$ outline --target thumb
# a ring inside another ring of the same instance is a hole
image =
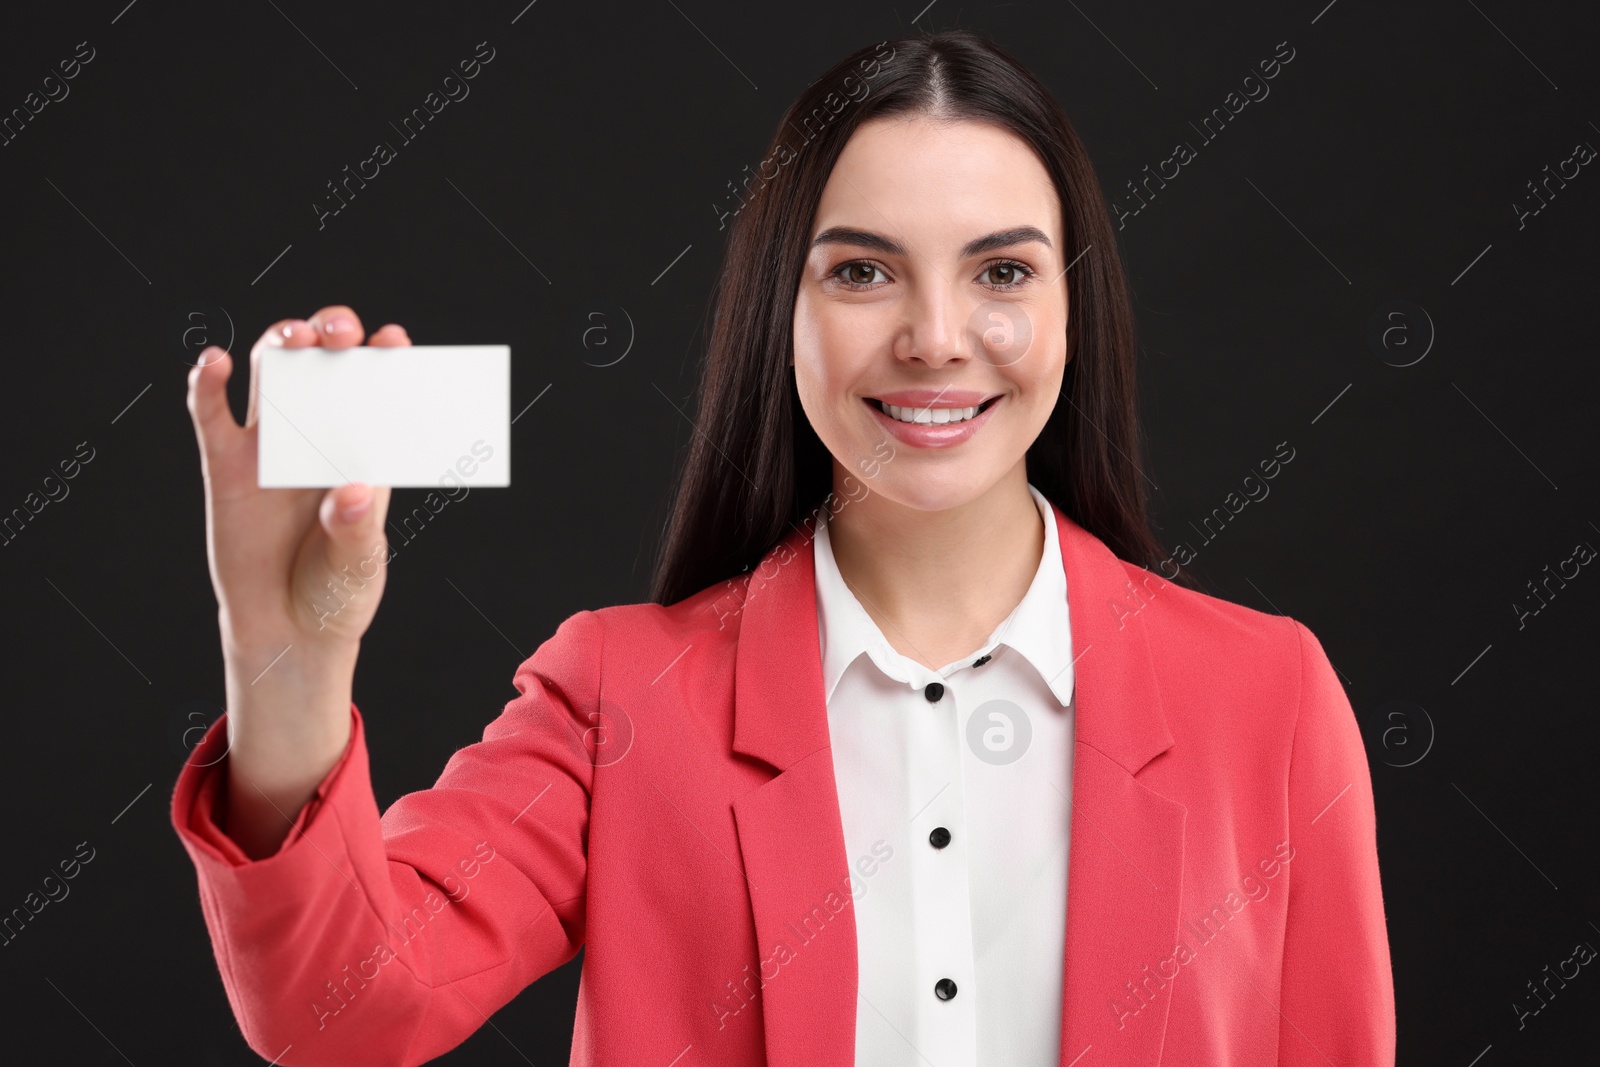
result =
[[[316,630],[323,631],[332,621],[335,634],[359,638],[375,610],[385,579],[389,554],[384,530],[390,489],[361,483],[348,483],[325,491],[319,503],[318,518],[323,538],[307,536],[302,543],[301,556],[295,567],[295,588],[304,588],[316,611]],[[353,612],[342,614],[351,603],[363,605]]]
[[[319,520],[331,543],[332,554],[343,557],[352,555],[369,546],[373,540],[381,535],[382,516],[375,487],[357,481],[330,490],[325,494],[319,509]]]

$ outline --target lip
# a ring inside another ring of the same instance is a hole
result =
[[[940,389],[921,388],[878,394],[868,398],[882,401],[895,406],[918,408],[957,408],[974,407],[1001,394],[987,394],[972,390]]]
[[[863,398],[863,402],[882,428],[896,440],[908,446],[931,449],[942,449],[960,445],[972,437],[987,423],[994,412],[1004,401],[1002,396],[973,418],[959,423],[938,425],[906,423],[890,417],[875,404],[873,400],[918,395],[914,392],[902,392],[875,398]],[[979,393],[954,394],[971,399],[971,403],[929,405],[925,400],[921,406],[949,407],[953,406],[966,407],[978,406],[985,398]],[[887,400],[896,406],[916,406],[893,400]],[[941,399],[948,400],[953,393],[946,392]]]

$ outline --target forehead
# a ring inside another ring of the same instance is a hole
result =
[[[1059,197],[1046,169],[1025,140],[997,125],[969,120],[936,120],[919,115],[873,119],[857,129],[843,148],[820,197],[813,235],[833,225],[949,239],[941,243],[962,243],[977,232],[1030,223],[1044,229],[1061,248]]]

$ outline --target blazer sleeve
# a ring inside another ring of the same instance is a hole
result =
[[[1301,666],[1300,697],[1288,774],[1289,888],[1281,981],[1279,1067],[1394,1067],[1396,1038],[1393,982],[1376,842],[1375,810],[1366,752],[1351,705],[1318,639],[1296,620]]]
[[[363,719],[353,703],[350,745],[298,816],[278,852],[252,862],[212,817],[227,773],[225,716],[214,723],[179,773],[171,809],[173,824],[196,869],[202,910],[227,996],[249,1047],[280,1065],[415,1065],[453,1049],[530,983],[574,957],[584,941],[588,819],[594,763],[589,742],[598,700],[602,629],[592,611],[572,615],[513,675],[518,694],[484,730],[483,739],[452,754],[434,787],[398,798],[380,817],[369,774]]]

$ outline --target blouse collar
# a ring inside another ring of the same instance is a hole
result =
[[[880,629],[844,581],[833,557],[825,518],[819,522],[813,541],[819,630],[825,698],[829,701],[844,671],[865,652],[885,675],[918,689],[946,677],[1005,646],[1023,656],[1052,690],[1063,708],[1072,702],[1074,675],[1065,571],[1053,506],[1030,482],[1028,488],[1042,517],[1045,539],[1039,566],[1024,597],[975,652],[934,671],[894,650]]]

